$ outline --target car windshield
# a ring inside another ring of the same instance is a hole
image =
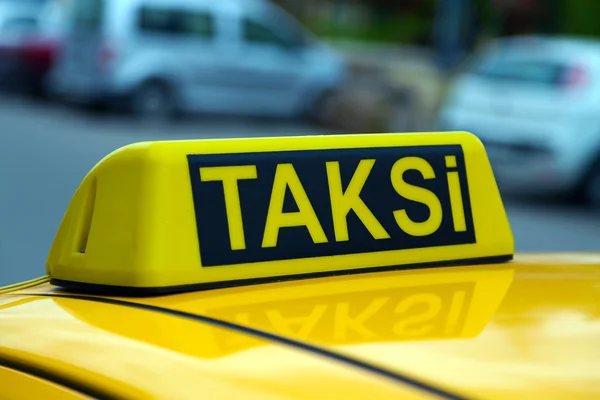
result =
[[[565,75],[572,68],[569,64],[551,60],[516,58],[513,59],[496,57],[484,60],[476,64],[472,70],[473,74],[492,80],[507,82],[512,81],[516,83],[535,84],[550,86],[557,85],[561,83]]]
[[[300,48],[308,46],[314,40],[308,30],[294,18],[287,13],[281,10],[271,10],[267,13],[265,13],[266,18],[265,20],[271,27],[276,28],[276,33],[270,34],[276,36],[281,45],[288,48]],[[261,32],[264,37],[264,29],[260,29],[257,27],[253,27],[253,31],[257,34]]]

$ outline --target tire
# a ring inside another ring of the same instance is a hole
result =
[[[587,205],[595,209],[600,210],[600,160],[594,164],[588,175],[583,188],[583,199]]]
[[[172,119],[175,113],[175,104],[173,92],[169,85],[160,81],[150,81],[141,85],[133,94],[131,103],[133,112],[136,117],[143,122],[162,123]]]
[[[316,97],[312,103],[308,105],[302,115],[305,120],[319,124],[327,124],[327,120],[332,108],[338,94],[338,91],[334,89],[329,89],[322,92]]]

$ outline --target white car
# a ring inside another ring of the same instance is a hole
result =
[[[478,135],[487,148],[489,156],[499,182],[506,190],[532,194],[557,195],[574,195],[600,208],[600,42],[578,39],[533,36],[501,40],[477,55],[467,69],[453,82],[439,115],[438,130],[466,130]]]
[[[71,8],[66,12],[68,29],[62,53],[50,78],[50,89],[57,95],[85,102],[108,102],[126,105],[141,117],[156,117],[170,115],[178,111],[274,116],[295,116],[312,112],[320,100],[340,86],[350,74],[343,56],[314,38],[292,17],[268,0],[80,0],[70,2]]]

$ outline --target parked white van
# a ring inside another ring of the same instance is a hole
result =
[[[272,116],[294,116],[310,114],[324,96],[339,87],[349,76],[348,67],[342,55],[317,40],[298,22],[280,8],[265,0],[79,0],[62,3],[71,5],[67,13],[68,34],[54,70],[49,79],[50,90],[57,95],[89,103],[123,104],[139,116],[164,118],[180,111]]]

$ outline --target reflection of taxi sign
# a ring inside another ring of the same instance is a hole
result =
[[[264,331],[315,343],[338,345],[472,338],[479,335],[496,313],[513,281],[514,271],[509,264],[452,268],[451,272],[441,269],[410,270],[361,276],[353,275],[331,279],[303,280],[283,283],[273,287],[260,286],[243,290],[206,291],[200,295],[160,297],[160,301],[170,309],[194,310],[197,314],[217,318],[246,326],[250,325]],[[195,324],[180,318],[170,318],[168,330],[164,329],[166,315],[155,313],[139,313],[137,309],[123,309],[119,318],[115,318],[106,304],[88,304],[70,299],[57,298],[53,301],[65,311],[90,324],[119,335],[204,358],[220,357],[265,344],[268,342],[203,324]]]
[[[258,282],[286,276],[312,276],[412,266],[442,265],[505,261],[513,258],[513,239],[509,224],[484,148],[477,138],[467,133],[432,133],[211,140],[143,143],[127,146],[106,157],[87,176],[76,193],[59,230],[48,259],[48,271],[55,284],[66,286],[77,284],[125,287],[161,291],[207,286],[220,286],[249,281]]]

